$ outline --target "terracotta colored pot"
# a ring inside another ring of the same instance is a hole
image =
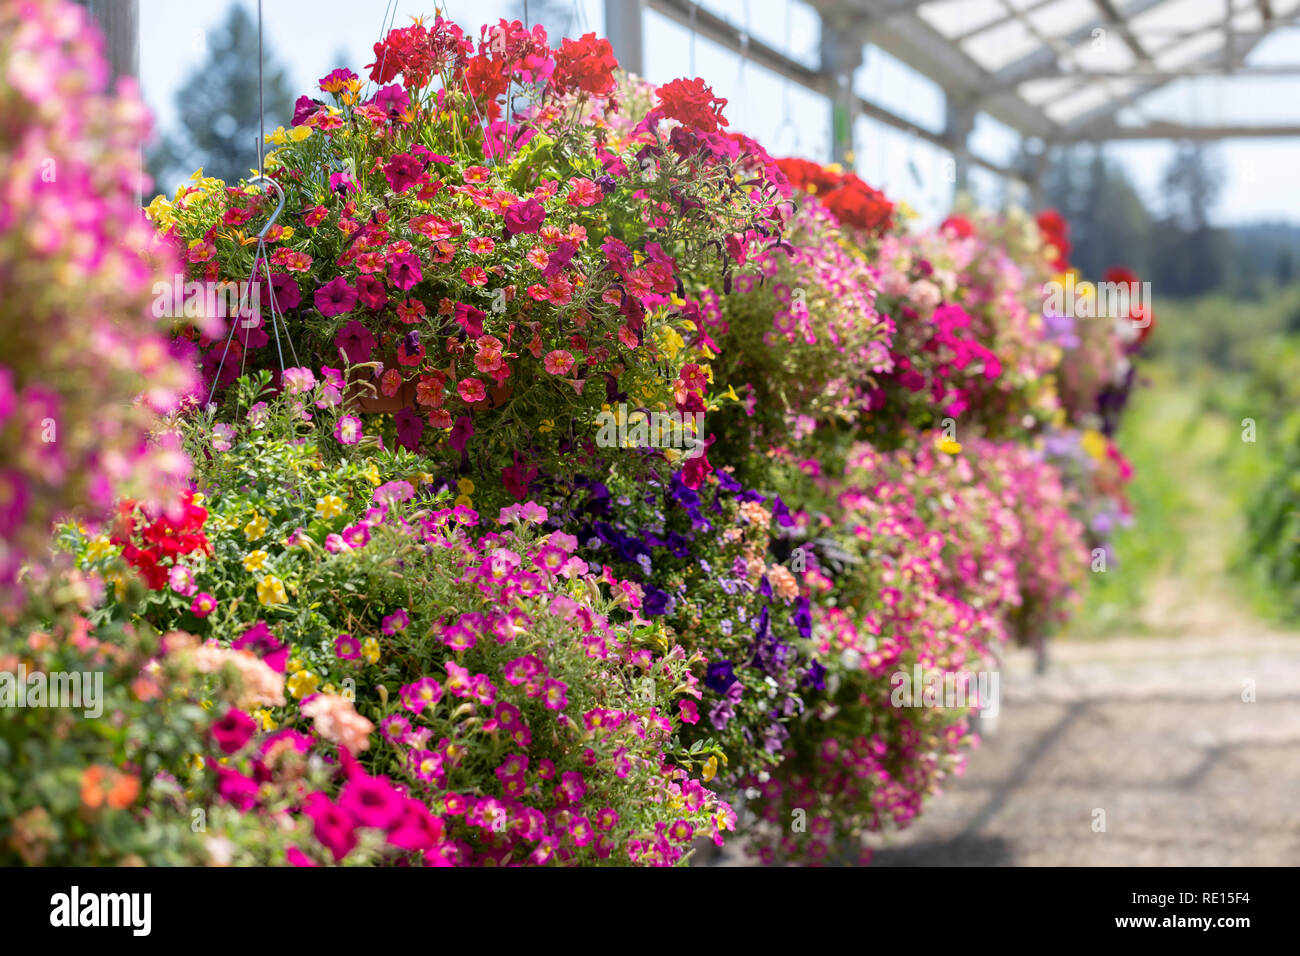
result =
[[[416,377],[398,364],[395,353],[381,357],[386,370],[396,368],[403,374],[403,383],[400,389],[391,397],[364,385],[353,385],[353,383],[369,383],[377,388],[370,369],[360,368],[351,371],[348,378],[348,386],[345,390],[345,406],[348,411],[359,413],[393,413],[415,404],[416,392]]]

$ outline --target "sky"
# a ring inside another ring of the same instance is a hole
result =
[[[830,157],[829,107],[823,98],[725,50],[654,11],[644,13],[646,78],[659,83],[681,76],[701,76],[729,101],[726,111],[732,127],[762,141],[774,155],[798,155],[827,162]],[[522,11],[522,0],[262,0],[267,49],[284,68],[296,93],[314,92],[317,79],[341,64],[362,73],[386,19],[399,27],[439,6],[475,36],[480,25]],[[204,35],[220,25],[232,4],[241,3],[256,18],[257,0],[140,0],[142,90],[162,129],[175,124],[175,92],[205,60]],[[1294,185],[1300,164],[1300,138],[1235,140],[1217,145],[1217,160],[1226,173],[1225,188],[1210,218],[1221,226],[1269,219],[1300,223],[1300,190]],[[915,207],[926,222],[943,217],[952,201],[945,152],[909,134],[860,117],[856,130],[856,170],[871,184]],[[1300,77],[1249,80],[1184,80],[1146,99],[1145,110],[1150,116],[1192,123],[1300,122]],[[801,62],[815,67],[820,39],[818,18],[800,0],[704,0],[702,5]],[[944,93],[934,83],[872,46],[854,78],[855,91],[922,126],[938,131],[944,121]],[[1162,209],[1161,176],[1173,150],[1168,142],[1108,144],[1106,154],[1121,163],[1153,212]],[[552,37],[604,31],[603,0],[531,0],[530,15],[545,7],[543,18]],[[969,144],[975,153],[998,163],[1011,158],[1018,144],[1017,134],[981,113]],[[1266,41],[1252,54],[1251,63],[1300,65],[1300,29],[1290,29]],[[1005,187],[1000,177],[976,170],[971,185],[981,202],[998,205]]]

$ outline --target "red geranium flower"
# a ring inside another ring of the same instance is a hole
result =
[[[692,79],[677,79],[661,86],[656,92],[663,114],[680,121],[687,127],[700,132],[712,133],[729,124],[722,114],[722,108],[728,103],[725,98],[716,97],[710,87],[699,77]]]
[[[556,67],[552,82],[564,93],[575,89],[594,95],[605,95],[614,91],[616,85],[612,73],[618,64],[609,41],[588,32],[578,40],[564,39],[560,48],[555,54]]]

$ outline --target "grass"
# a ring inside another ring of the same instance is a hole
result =
[[[1105,573],[1094,573],[1082,610],[1069,629],[1069,636],[1094,637],[1116,634],[1169,633],[1183,626],[1184,616],[1174,613],[1179,602],[1234,601],[1239,584],[1233,568],[1243,525],[1234,477],[1242,455],[1241,428],[1228,411],[1234,403],[1219,393],[1232,383],[1206,370],[1196,374],[1164,361],[1146,364],[1117,440],[1136,471],[1128,490],[1135,517],[1134,524],[1114,537],[1115,560]]]

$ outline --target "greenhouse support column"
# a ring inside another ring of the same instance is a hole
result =
[[[1030,193],[1032,209],[1036,212],[1042,210],[1046,205],[1043,179],[1045,175],[1048,163],[1049,149],[1045,146],[1039,153],[1030,157],[1026,180]]]
[[[821,71],[827,82],[831,113],[832,161],[850,169],[854,167],[855,158],[854,141],[854,127],[858,112],[857,96],[853,86],[854,73],[862,63],[865,34],[863,20],[852,21],[824,16],[822,24]]]
[[[944,134],[945,146],[952,154],[954,164],[953,169],[954,195],[968,190],[970,155],[968,147],[968,139],[974,127],[975,109],[973,103],[955,99],[949,93]]]
[[[87,10],[98,25],[105,38],[105,50],[111,70],[110,89],[122,76],[139,80],[139,25],[138,0],[74,0]],[[139,205],[142,192],[143,155],[137,148],[136,198]]]
[[[138,0],[76,0],[96,21],[106,40],[106,51],[114,81],[121,76],[139,77],[139,64]]]
[[[605,0],[605,32],[612,46],[614,54],[625,71],[644,77],[643,6],[641,0]]]

